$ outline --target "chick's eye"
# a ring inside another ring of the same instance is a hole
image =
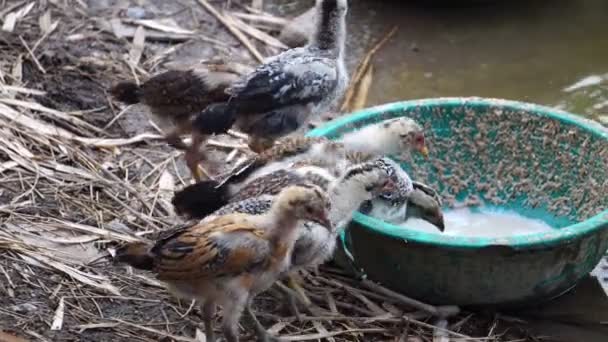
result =
[[[309,206],[306,207],[306,212],[310,214],[313,212],[313,208]]]
[[[424,141],[424,136],[420,135],[419,135],[415,137],[415,142],[419,144],[423,144],[425,140]]]
[[[373,190],[373,186],[369,185],[365,187],[365,191],[369,192]]]

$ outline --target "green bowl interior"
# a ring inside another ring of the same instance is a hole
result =
[[[468,247],[485,247],[493,245],[507,245],[515,248],[541,244],[555,244],[608,226],[608,141],[608,132],[598,124],[558,110],[536,105],[505,100],[472,98],[442,98],[394,103],[368,109],[333,121],[310,132],[309,136],[323,136],[335,138],[360,127],[395,117],[408,116],[423,124],[431,156],[427,161],[416,155],[400,164],[416,180],[429,184],[439,190],[444,200],[445,210],[449,210],[457,202],[477,203],[484,206],[513,211],[525,216],[542,220],[557,229],[550,232],[499,238],[484,238],[452,236],[424,232],[393,225],[357,212],[353,219],[365,227],[398,238],[447,246]]]

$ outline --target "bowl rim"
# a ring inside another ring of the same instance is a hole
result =
[[[353,221],[365,228],[393,238],[425,244],[438,245],[444,247],[477,249],[494,246],[505,246],[513,248],[525,248],[548,247],[565,243],[608,227],[608,208],[600,213],[583,221],[549,232],[496,238],[451,236],[424,232],[401,226],[397,226],[357,212],[353,216]],[[443,97],[395,102],[364,109],[331,121],[322,126],[308,132],[307,136],[317,137],[330,135],[346,125],[368,120],[381,113],[411,110],[418,107],[425,106],[435,107],[442,106],[497,106],[521,111],[558,120],[567,124],[574,125],[608,142],[608,130],[597,122],[557,109],[530,103],[501,99],[473,97]]]

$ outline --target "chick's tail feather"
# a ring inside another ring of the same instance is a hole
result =
[[[175,210],[177,214],[187,216],[193,219],[202,219],[219,209],[228,203],[229,197],[228,186],[227,182],[221,185],[216,181],[210,180],[206,180],[186,187],[180,191],[176,192],[172,200]]]
[[[116,250],[116,254],[113,261],[120,263],[125,263],[135,268],[143,270],[152,270],[154,266],[154,259],[150,252],[150,245],[143,242],[135,242],[133,243],[129,243],[120,247]]]
[[[141,91],[140,86],[133,82],[120,82],[111,88],[110,92],[115,99],[126,104],[135,104],[140,102],[141,95]]]
[[[192,123],[193,129],[202,134],[209,135],[226,133],[232,126],[235,122],[237,113],[236,109],[227,102],[223,102],[221,103],[215,103],[208,106],[200,113],[195,118]]]

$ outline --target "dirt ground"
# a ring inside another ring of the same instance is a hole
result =
[[[180,154],[166,145],[148,118],[145,106],[134,106],[126,109],[111,100],[107,89],[118,80],[144,79],[168,68],[219,55],[254,63],[250,53],[196,0],[166,1],[42,0],[38,1],[0,1],[0,14],[5,29],[0,38],[0,341],[22,341],[7,333],[33,341],[202,341],[198,308],[172,298],[151,275],[112,264],[107,253],[119,243],[153,236],[179,222],[170,204],[171,193],[191,181]],[[433,339],[435,321],[428,313],[404,305],[397,299],[360,288],[359,281],[327,267],[318,275],[306,275],[305,287],[320,312],[299,322],[283,306],[284,298],[272,291],[257,298],[255,308],[265,326],[290,340],[367,341],[429,341]],[[446,329],[456,338],[482,337],[476,340],[526,340],[530,336],[523,330],[497,329],[497,316],[461,314],[450,319]],[[139,50],[132,40],[136,22],[142,18],[150,20],[173,19],[169,29],[157,30],[147,27],[144,48]],[[212,6],[238,12],[248,11],[239,1],[211,1]],[[219,148],[213,155],[220,168],[229,166],[224,158],[231,149]],[[263,55],[268,56],[278,51],[258,42],[256,46]],[[245,322],[241,334],[244,340],[254,340]],[[233,138],[217,138],[218,142],[234,144],[243,142]],[[13,14],[14,25],[7,24],[9,14]]]

